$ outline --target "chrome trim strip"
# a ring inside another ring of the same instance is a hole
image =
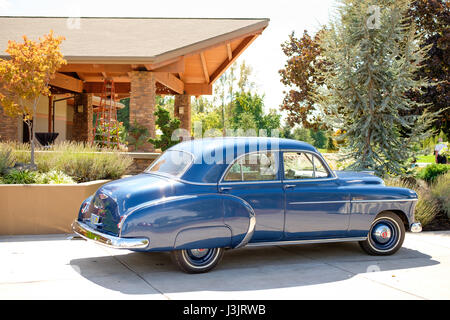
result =
[[[256,153],[267,152],[279,152],[277,153],[286,152],[303,152],[310,153],[317,156],[325,166],[329,173],[332,177],[312,179],[304,179],[288,180],[284,179],[284,173],[281,182],[288,181],[296,181],[300,182],[317,181],[322,181],[335,180],[338,178],[334,171],[330,168],[328,164],[321,154],[310,150],[298,149],[262,149],[264,150],[254,151],[247,153],[242,154],[233,160],[224,171],[219,180],[218,184],[225,183],[233,183],[230,181],[223,181],[224,177],[228,171],[232,166],[237,161],[242,157],[248,155]],[[279,163],[279,171],[281,167],[281,163]],[[278,173],[281,174],[281,172]]]
[[[259,184],[264,183],[268,184],[273,183],[282,183],[282,181],[280,180],[254,180],[250,181],[234,181],[236,182],[231,181],[227,181],[221,182],[221,185],[228,185],[232,184],[233,185],[252,184]]]
[[[93,241],[98,244],[106,246],[111,248],[122,249],[139,249],[146,248],[149,244],[149,240],[146,238],[123,238],[112,236],[105,234],[93,229],[86,224],[76,220],[72,224],[72,228],[74,232],[83,238],[87,240]]]
[[[291,183],[291,182],[295,183],[308,182],[313,182],[330,181],[339,179],[336,177],[330,177],[332,178],[324,178],[306,179],[284,179],[283,182],[287,182]]]
[[[243,239],[235,248],[240,248],[244,246],[246,246],[253,236],[256,224],[256,218],[254,212],[253,215],[250,217],[248,230],[247,233]]]
[[[352,203],[369,203],[386,202],[399,202],[414,201],[418,201],[418,199],[416,198],[413,198],[409,199],[382,199],[364,200],[351,200]]]
[[[307,202],[309,201],[303,202],[292,202],[288,203],[291,205],[304,204],[324,204],[345,203],[368,203],[389,202],[399,202],[414,201],[418,201],[418,199],[375,199],[371,200],[369,199],[367,200],[348,200],[328,201],[315,201]]]
[[[246,245],[249,247],[265,246],[274,245],[286,245],[307,244],[329,243],[340,242],[341,242],[363,241],[367,239],[367,237],[351,237],[349,238],[340,238],[326,239],[304,240],[283,241],[265,242],[260,242],[250,243]]]
[[[290,202],[289,205],[306,204],[330,204],[347,203],[351,203],[351,201],[349,200],[339,200],[337,201],[320,201],[302,202]]]

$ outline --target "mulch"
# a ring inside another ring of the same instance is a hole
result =
[[[450,230],[450,220],[447,216],[442,210],[441,212],[437,214],[433,221],[423,227],[423,231],[437,231]]]

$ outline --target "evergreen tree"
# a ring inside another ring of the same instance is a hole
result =
[[[175,130],[179,129],[180,125],[180,120],[175,118],[176,119],[171,119],[169,111],[165,110],[163,106],[158,105],[155,113],[153,114],[157,117],[156,124],[162,132],[162,134],[159,139],[148,138],[148,141],[153,144],[155,148],[160,149],[163,151],[180,142],[179,140],[172,140],[172,135]]]
[[[380,174],[404,174],[408,167],[407,163],[413,153],[412,146],[426,136],[425,130],[431,124],[432,116],[426,112],[419,115],[412,115],[405,112],[424,105],[409,98],[404,93],[416,90],[429,85],[426,80],[415,77],[427,53],[428,47],[421,46],[423,39],[422,33],[416,32],[415,25],[406,15],[410,1],[406,0],[371,0],[367,1],[351,0],[341,0],[336,19],[330,26],[322,41],[322,54],[329,65],[324,78],[324,86],[317,89],[316,100],[324,112],[327,123],[345,134],[341,137],[347,140],[347,156],[356,160],[350,167],[357,170],[374,170]]]

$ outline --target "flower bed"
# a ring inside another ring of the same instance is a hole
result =
[[[80,143],[68,142],[56,145],[49,149],[37,149],[35,155],[36,168],[29,165],[30,157],[29,145],[9,142],[11,143],[0,143],[0,235],[67,233],[72,233],[71,223],[77,216],[80,204],[103,184],[113,179],[117,179],[123,176],[132,163],[132,158],[125,154],[115,151],[100,149]]]
[[[30,152],[29,145],[16,143],[0,143],[0,183],[45,183],[46,180],[49,183],[77,183],[86,182],[104,179],[117,179],[124,175],[127,170],[131,165],[133,161],[129,156],[123,153],[106,149],[98,149],[97,147],[73,142],[66,142],[55,145],[50,149],[38,149],[35,154],[35,160],[37,168],[30,168],[22,164],[30,163]],[[33,169],[37,169],[35,173],[31,173]]]

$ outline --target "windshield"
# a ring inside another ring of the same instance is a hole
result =
[[[193,157],[191,154],[181,151],[170,150],[165,152],[143,172],[148,173],[160,173],[179,177],[184,173],[193,161]]]

